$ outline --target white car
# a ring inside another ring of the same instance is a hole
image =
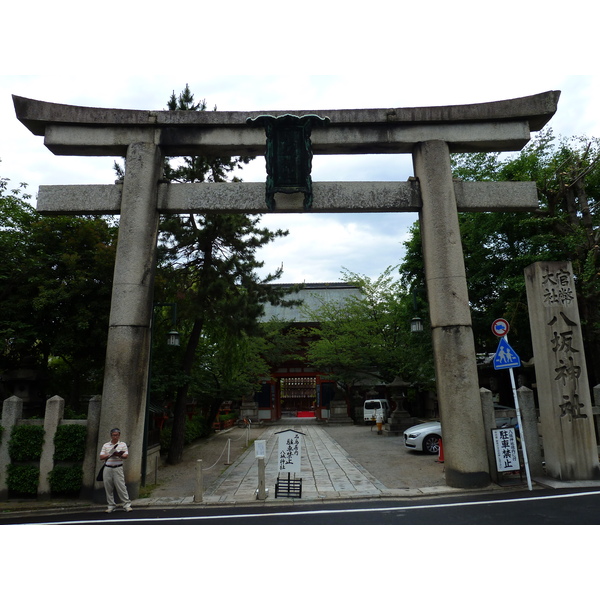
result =
[[[442,436],[441,423],[438,421],[431,421],[414,426],[404,431],[404,441],[407,448],[418,451],[425,452],[429,454],[439,454],[439,443]],[[496,427],[511,427],[516,425],[517,421],[516,417],[496,417]],[[509,407],[498,405],[494,405],[495,410],[514,410]]]
[[[439,442],[441,438],[441,423],[437,421],[432,421],[413,426],[404,431],[404,441],[406,447],[413,450],[425,452],[429,454],[439,454]]]

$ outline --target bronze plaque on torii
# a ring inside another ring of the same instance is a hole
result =
[[[274,210],[276,205],[275,195],[279,193],[288,194],[304,193],[304,209],[309,210],[312,205],[312,183],[311,174],[313,153],[310,136],[313,126],[321,126],[330,122],[329,118],[312,115],[299,116],[287,114],[277,117],[266,115],[247,119],[248,124],[264,125],[266,135],[266,151],[265,155],[267,175],[266,186],[266,203],[269,210]]]

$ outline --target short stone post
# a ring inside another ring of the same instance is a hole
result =
[[[196,484],[194,498],[194,503],[199,503],[203,501],[203,473],[202,460],[198,458],[196,465]]]
[[[46,401],[46,405],[44,421],[44,442],[42,448],[42,453],[40,459],[40,466],[37,496],[39,500],[46,500],[50,498],[51,494],[49,475],[54,466],[54,456],[55,446],[54,439],[59,423],[63,417],[65,401],[59,396],[54,396]]]
[[[499,479],[496,464],[494,446],[491,430],[495,428],[496,426],[493,402],[493,393],[489,390],[482,387],[480,390],[480,394],[482,409],[484,424],[486,444],[487,455],[490,472],[490,476],[493,482],[498,483]]]
[[[88,404],[86,445],[85,450],[83,466],[83,477],[81,494],[81,498],[88,499],[93,499],[96,475],[101,465],[97,451],[99,427],[101,407],[101,395],[95,395],[90,400]],[[102,501],[104,497],[103,493],[98,500]]]
[[[265,500],[267,496],[266,491],[266,487],[265,480],[266,482],[265,473],[265,461],[264,457],[258,457],[258,481],[257,500]]]
[[[592,407],[592,411],[594,423],[594,429],[596,437],[598,452],[600,455],[600,385],[596,385],[593,389]]]
[[[22,417],[23,411],[23,400],[16,395],[4,400],[2,412],[2,419],[1,424],[3,429],[2,436],[2,441],[0,444],[0,500],[5,501],[8,497],[8,489],[7,476],[8,466],[11,462],[8,447],[13,428]]]
[[[531,477],[539,477],[544,474],[538,428],[537,423],[537,414],[535,406],[533,390],[523,386],[517,390],[517,392],[523,430],[521,434],[526,446],[530,472]]]

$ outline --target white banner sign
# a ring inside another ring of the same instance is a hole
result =
[[[301,438],[303,434],[292,430],[277,433],[279,437],[279,443],[278,447],[279,455],[279,472],[300,473],[301,469]]]
[[[266,441],[264,440],[255,440],[254,444],[255,450],[255,457],[258,458],[265,458],[266,456]]]
[[[514,428],[501,428],[492,430],[497,469],[498,472],[520,471],[520,467],[517,444],[515,430]]]

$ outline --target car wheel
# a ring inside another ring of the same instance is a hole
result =
[[[423,441],[423,449],[425,453],[432,454],[439,454],[439,448],[440,436],[433,434],[427,436]]]

